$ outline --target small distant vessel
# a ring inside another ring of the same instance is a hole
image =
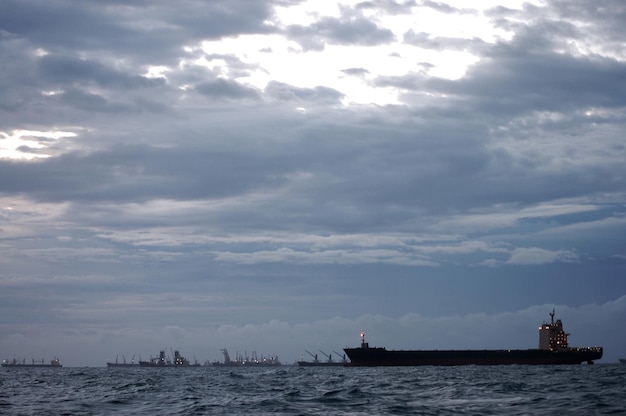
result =
[[[113,367],[117,368],[134,367],[138,367],[140,363],[135,363],[134,359],[134,355],[130,363],[127,363],[125,358],[123,355],[123,360],[122,362],[118,362],[118,358],[116,355],[116,359],[115,362],[108,362],[106,363],[107,367],[111,368]]]
[[[44,359],[38,360],[32,359],[31,363],[27,363],[25,359],[19,360],[15,359],[11,360],[3,360],[1,364],[2,367],[19,368],[59,368],[63,366],[58,358],[53,358],[49,363],[45,363]]]
[[[139,361],[139,366],[142,367],[198,367],[201,365],[196,362],[192,364],[188,359],[181,355],[178,350],[174,351],[174,359],[173,361],[167,358],[166,359],[165,351],[161,350],[158,357],[154,358],[150,358],[148,361]]]
[[[220,367],[261,366],[280,366],[283,364],[279,361],[277,356],[271,357],[263,357],[262,355],[260,359],[256,356],[256,352],[253,352],[252,357],[245,357],[245,358],[237,353],[235,360],[231,360],[227,349],[224,348],[220,350],[224,356],[224,362],[216,361],[212,363],[213,366]]]
[[[626,358],[619,358],[619,362],[622,364],[626,364]]]
[[[544,365],[593,363],[593,361],[601,358],[603,354],[603,347],[568,347],[568,334],[564,332],[561,320],[554,321],[554,310],[551,315],[551,323],[544,323],[539,328],[539,348],[523,350],[387,350],[383,347],[376,347],[370,348],[365,339],[365,334],[361,332],[361,346],[357,348],[347,348],[343,349],[351,360],[350,366],[421,366],[425,365],[438,366],[477,365]]]
[[[332,358],[332,354],[327,354],[321,350],[319,350],[327,359],[324,361],[320,361],[317,354],[313,354],[307,350],[305,350],[313,359],[313,361],[307,361],[303,360],[297,361],[298,366],[305,367],[339,367],[347,365],[349,362],[346,358],[344,353],[342,361],[334,361]],[[339,353],[335,352],[335,354],[340,355]]]

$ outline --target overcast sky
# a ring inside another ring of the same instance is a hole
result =
[[[428,0],[284,0],[138,1],[2,0],[0,10],[0,358],[59,358],[68,366],[101,366],[117,356],[146,358],[170,347],[200,361],[221,359],[220,349],[277,356],[284,362],[308,357],[305,350],[331,352],[359,344],[359,332],[366,331],[369,344],[393,348],[536,348],[538,327],[554,307],[574,346],[604,345],[606,363],[626,355],[626,103],[625,2],[605,0],[500,1]]]

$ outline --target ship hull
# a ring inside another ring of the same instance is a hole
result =
[[[554,351],[537,349],[519,350],[388,350],[384,348],[361,348],[345,348],[344,350],[351,361],[347,366],[449,366],[472,365],[547,365],[593,363],[593,361],[601,358],[603,353],[602,347],[575,348],[559,351]]]
[[[1,366],[5,368],[61,368],[62,366],[60,360],[55,358],[48,363],[44,362],[44,360],[36,361],[33,358],[32,362],[28,363],[24,360],[19,360],[15,359],[11,360],[2,360]]]
[[[1,364],[2,367],[7,368],[61,368],[62,366],[63,365],[39,364]]]
[[[139,364],[123,365],[114,365],[108,367],[121,367],[119,366],[128,367],[154,368],[182,368],[197,367],[201,367],[201,364],[197,363],[190,363],[186,362],[182,363],[168,363],[152,362],[148,362],[140,361]]]
[[[302,361],[298,361],[297,364],[301,367],[342,367],[348,364],[347,362],[316,362]]]
[[[188,364],[176,364],[170,363],[152,362],[148,362],[140,361],[138,365],[140,367],[158,368],[185,367],[189,367],[192,365]]]

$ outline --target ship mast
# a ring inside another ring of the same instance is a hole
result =
[[[553,308],[553,311],[549,313],[551,320],[550,324],[543,323],[539,328],[539,349],[555,351],[564,350],[568,348],[568,334],[564,332],[562,322],[559,318],[555,321],[555,312]]]
[[[317,354],[314,354],[305,349],[306,352],[314,359],[314,363],[319,363]]]

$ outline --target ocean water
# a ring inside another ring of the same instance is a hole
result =
[[[626,414],[626,365],[610,364],[565,366],[505,366],[345,368],[303,368],[295,366],[284,366],[276,368],[120,368],[0,369],[0,414],[5,415],[460,415],[573,415]]]

